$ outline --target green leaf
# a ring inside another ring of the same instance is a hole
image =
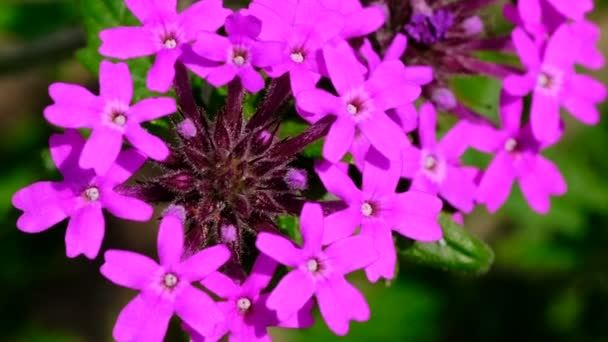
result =
[[[474,111],[491,120],[497,123],[499,122],[498,107],[502,85],[501,81],[487,76],[479,75],[464,75],[460,76],[456,76],[451,79],[451,87],[454,91],[457,98],[465,105]]]
[[[443,239],[438,242],[430,243],[415,242],[411,241],[405,248],[400,250],[399,253],[404,259],[427,266],[454,271],[477,274],[481,274],[488,271],[494,259],[494,254],[491,248],[482,241],[470,234],[453,220],[449,214],[442,213],[438,219],[443,231]]]
[[[125,5],[123,0],[97,0],[95,1],[84,1],[80,2],[80,8],[85,27],[87,34],[87,47],[77,51],[76,56],[81,63],[94,74],[98,74],[100,62],[105,58],[99,54],[98,50],[101,44],[99,36],[99,32],[108,28],[123,26],[139,26],[141,25],[133,15],[128,10]],[[129,66],[134,83],[134,102],[154,94],[146,88],[146,78],[147,72],[152,64],[151,58],[145,57],[126,61]]]
[[[299,228],[299,218],[295,216],[289,215],[279,215],[277,219],[277,223],[282,231],[288,235],[292,240],[298,243],[302,243],[302,237]]]

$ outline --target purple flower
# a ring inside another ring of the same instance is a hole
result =
[[[377,258],[370,238],[362,235],[339,240],[322,250],[322,239],[324,232],[324,220],[320,204],[306,203],[303,208],[300,219],[300,226],[303,237],[303,246],[299,249],[289,240],[274,234],[262,232],[257,237],[256,245],[260,251],[280,263],[293,268],[289,273],[285,275],[267,299],[267,307],[276,311],[280,320],[288,319],[306,305],[312,296],[316,296],[322,317],[333,332],[339,335],[344,335],[348,332],[350,320],[365,321],[369,319],[370,313],[368,305],[360,292],[346,281],[344,275],[368,265]]]
[[[540,151],[551,145],[547,143],[542,143],[533,137],[529,124],[520,129],[521,116],[523,104],[521,100],[504,97],[501,114],[503,127],[500,131],[491,127],[471,124],[470,128],[471,146],[483,152],[495,154],[494,158],[483,175],[478,188],[477,197],[478,202],[485,204],[490,212],[494,212],[504,204],[511,190],[513,183],[517,180],[524,196],[531,207],[539,213],[548,213],[550,206],[550,195],[563,195],[566,191],[567,186],[558,169],[553,163],[540,155]]]
[[[65,179],[60,182],[37,182],[22,189],[15,193],[12,200],[14,206],[24,211],[17,223],[17,227],[22,231],[29,233],[37,233],[47,229],[69,217],[65,240],[67,257],[73,258],[83,253],[90,260],[97,256],[103,239],[105,226],[102,210],[104,208],[117,217],[137,221],[148,221],[153,213],[152,207],[141,200],[125,196],[114,190],[116,186],[126,181],[145,161],[145,157],[134,150],[126,151],[120,154],[116,162],[104,176],[96,176],[92,170],[84,170],[78,166],[78,159],[84,146],[84,140],[76,130],[69,130],[62,134],[56,134],[50,137],[50,150],[52,159]]]
[[[401,151],[408,143],[400,127],[387,116],[385,111],[392,108],[396,108],[413,102],[420,95],[421,87],[405,82],[407,78],[404,65],[399,61],[390,61],[381,63],[371,74],[367,80],[361,71],[361,66],[355,56],[353,51],[345,41],[335,46],[326,46],[323,53],[330,78],[339,96],[335,96],[320,88],[302,91],[296,95],[297,104],[303,111],[315,114],[317,119],[328,114],[335,115],[336,119],[332,125],[326,138],[323,153],[325,158],[333,162],[338,162],[352,146],[356,131],[360,131],[378,151],[391,160],[398,160],[401,156]]]
[[[379,5],[375,6],[363,7],[359,0],[321,0],[322,4],[329,9],[334,10],[340,13],[344,16],[344,28],[341,33],[341,37],[344,39],[349,39],[357,37],[362,37],[370,34],[380,29],[386,20],[387,14],[383,8]]]
[[[433,194],[439,194],[457,209],[466,212],[471,212],[474,207],[474,200],[476,189],[472,174],[460,165],[460,158],[469,146],[469,132],[465,123],[458,124],[444,135],[441,141],[437,143],[435,134],[436,126],[436,113],[434,107],[429,103],[424,103],[420,109],[420,125],[418,131],[421,149],[411,146],[404,150],[402,176],[413,180],[411,188]]]
[[[93,95],[86,88],[76,85],[57,83],[50,86],[49,92],[54,104],[47,107],[44,112],[45,118],[51,123],[61,127],[70,128],[88,128],[93,129],[91,135],[85,145],[79,160],[80,166],[85,169],[92,168],[101,176],[111,167],[119,154],[123,143],[123,135],[135,147],[149,157],[156,160],[164,160],[169,154],[169,150],[163,141],[147,132],[139,125],[143,122],[163,117],[176,111],[175,101],[171,98],[152,98],[143,100],[130,107],[133,91],[132,79],[128,67],[125,63],[114,64],[107,61],[102,61],[100,69],[100,96]]]
[[[319,163],[316,168],[318,174],[327,190],[342,200],[347,204],[347,208],[329,215],[325,220],[326,228],[323,237],[323,243],[327,244],[351,235],[360,224],[361,234],[372,238],[374,242],[374,247],[379,254],[377,261],[365,268],[369,280],[375,282],[381,277],[392,279],[395,273],[396,253],[392,235],[393,230],[406,237],[416,240],[427,242],[438,241],[442,236],[442,231],[437,222],[437,218],[443,204],[436,196],[418,191],[410,191],[403,193],[395,193],[399,177],[400,166],[396,163],[391,163],[390,167],[386,170],[377,166],[373,159],[363,165],[363,179],[362,190],[357,189],[347,173],[335,165],[325,162]]]
[[[301,0],[285,1],[280,7],[275,0],[257,0],[249,5],[250,13],[262,21],[262,29],[259,38],[264,41],[279,41],[285,43],[284,56],[282,63],[270,67],[267,71],[270,76],[277,77],[288,72],[294,94],[319,80],[321,71],[319,67],[323,47],[331,40],[337,38],[344,27],[344,19],[341,13],[327,9],[318,0]]]
[[[209,60],[222,63],[210,68],[208,75],[203,75],[209,83],[216,87],[225,85],[237,76],[241,79],[243,85],[249,92],[256,92],[264,88],[264,79],[253,67],[266,68],[281,63],[283,59],[284,44],[280,42],[262,41],[256,40],[262,29],[262,22],[256,17],[239,13],[234,13],[227,17],[225,26],[228,37],[224,37],[210,32],[201,32],[193,48],[196,53]]]
[[[120,313],[113,331],[114,338],[118,341],[140,341],[150,342],[163,340],[170,320],[174,312],[194,330],[204,335],[212,334],[218,325],[223,319],[223,315],[211,298],[201,290],[192,286],[191,282],[200,281],[223,265],[230,257],[230,251],[223,245],[218,245],[204,249],[182,261],[184,237],[183,224],[177,215],[167,215],[162,220],[158,235],[158,251],[160,265],[148,257],[129,251],[110,250],[105,253],[105,262],[101,268],[101,273],[114,283],[140,292]]]
[[[291,328],[305,328],[310,326],[314,323],[311,313],[313,302],[309,301],[303,309],[284,322],[279,321],[275,311],[269,310],[266,304],[269,295],[261,293],[268,285],[276,269],[277,263],[261,253],[253,267],[252,272],[244,283],[240,285],[228,276],[218,272],[211,274],[202,281],[202,285],[226,301],[218,303],[219,308],[223,313],[225,318],[213,336],[202,336],[196,333],[192,334],[192,342],[215,341],[220,339],[228,332],[230,341],[270,341],[266,327],[277,326]]]
[[[530,119],[533,134],[538,140],[547,142],[554,141],[559,134],[559,122],[560,106],[564,106],[573,116],[583,123],[591,125],[599,122],[599,112],[595,105],[606,98],[606,89],[601,83],[586,75],[575,73],[573,65],[578,51],[576,44],[577,40],[573,38],[568,26],[562,25],[549,40],[543,55],[540,50],[521,28],[515,29],[513,33],[513,41],[522,62],[527,67],[527,73],[523,75],[512,75],[504,78],[504,88],[510,95],[521,96],[533,91]]]
[[[190,44],[196,39],[196,35],[201,31],[215,31],[223,25],[226,17],[230,14],[230,10],[222,8],[222,0],[202,0],[197,2],[178,15],[176,11],[177,0],[125,0],[127,6],[143,25],[142,27],[120,27],[104,30],[99,33],[102,44],[99,50],[100,54],[109,57],[125,59],[152,55],[156,55],[155,63],[149,71],[147,77],[147,86],[153,91],[166,92],[170,87],[175,75],[174,64],[179,59],[188,59],[193,55],[190,50]]]
[[[443,40],[447,33],[454,23],[454,15],[450,12],[444,9],[440,9],[434,13],[427,14],[423,13],[418,13],[413,15],[410,21],[410,23],[405,26],[405,30],[411,38],[420,44],[431,45]]]

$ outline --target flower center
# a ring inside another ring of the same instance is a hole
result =
[[[509,138],[505,143],[504,147],[506,151],[511,152],[515,151],[518,145],[517,141],[513,138]]]
[[[178,284],[179,280],[179,279],[175,274],[171,273],[166,273],[163,278],[163,282],[162,280],[163,286],[167,289],[173,289]]]
[[[164,40],[163,45],[165,48],[169,49],[173,49],[177,47],[177,43],[176,39],[172,38],[168,38]]]
[[[118,126],[122,126],[121,127],[125,125],[127,121],[127,116],[122,112],[113,112],[111,115],[111,121]]]
[[[374,212],[373,206],[368,202],[364,202],[361,206],[361,213],[366,217],[371,217]]]
[[[424,168],[428,170],[433,170],[437,166],[438,162],[435,156],[431,155],[429,155],[425,157],[424,162]]]
[[[91,202],[96,201],[100,198],[100,192],[98,188],[93,186],[86,189],[83,194],[86,199]]]
[[[296,63],[302,63],[304,60],[304,54],[300,51],[293,51],[290,56],[292,61]]]
[[[242,297],[238,299],[236,304],[238,309],[241,313],[244,313],[250,310],[252,306],[252,303],[250,299],[245,297]]]
[[[352,115],[354,115],[358,114],[359,110],[359,109],[356,105],[352,103],[348,103],[347,106],[347,112]]]
[[[537,82],[538,86],[548,89],[551,88],[551,87],[553,83],[553,79],[550,74],[549,74],[545,72],[541,72],[538,77]]]
[[[314,273],[318,272],[320,268],[319,262],[315,259],[309,259],[306,264],[306,267],[309,272]]]

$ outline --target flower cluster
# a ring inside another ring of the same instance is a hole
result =
[[[454,214],[469,213],[479,204],[494,212],[504,204],[516,179],[529,205],[540,214],[550,209],[550,196],[565,194],[566,184],[555,165],[541,155],[541,151],[559,140],[565,125],[559,118],[562,107],[584,124],[596,124],[600,118],[595,106],[606,98],[605,86],[575,69],[576,63],[596,70],[605,63],[595,47],[600,30],[583,17],[593,8],[592,1],[527,0],[504,6],[504,16],[516,26],[510,37],[488,37],[480,10],[496,1],[385,0],[373,2],[354,0],[253,0],[246,9],[235,11],[224,8],[221,0],[200,0],[178,14],[176,0],[124,0],[142,26],[107,28],[100,32],[100,55],[123,60],[154,55],[155,61],[147,74],[147,89],[167,94],[173,85],[176,94],[133,102],[133,82],[127,63],[101,62],[99,96],[78,85],[55,83],[48,88],[53,103],[43,111],[47,121],[66,130],[49,138],[51,157],[64,178],[62,182],[38,181],[13,195],[13,206],[23,211],[16,227],[31,234],[46,230],[69,217],[65,241],[67,257],[98,257],[105,230],[103,209],[124,220],[149,221],[154,216],[152,205],[165,206],[158,234],[158,262],[130,251],[106,250],[101,273],[116,284],[140,291],[118,316],[113,335],[117,341],[162,341],[173,313],[179,316],[193,341],[216,341],[228,334],[233,341],[270,340],[266,327],[306,328],[313,324],[311,311],[316,303],[327,326],[339,336],[348,333],[350,320],[367,321],[371,312],[362,294],[344,276],[362,269],[370,282],[394,279],[397,260],[395,239],[445,243],[437,218],[442,210]],[[457,74],[483,74],[503,80],[499,126],[460,103],[450,88],[450,78]],[[225,107],[211,114],[198,102],[190,78],[194,75],[213,88],[226,87]],[[521,68],[480,60],[475,52],[490,49],[518,54]],[[296,136],[280,137],[285,112],[293,113],[311,125]],[[495,156],[486,169],[462,164],[461,159],[469,147]],[[149,121],[171,122],[174,138],[163,139],[148,132]],[[302,168],[302,150],[324,138],[321,157]],[[308,190],[311,177],[318,177],[330,196],[316,201]],[[156,166],[157,174],[126,184],[146,161]],[[276,221],[283,215],[299,216],[298,231],[282,230]],[[246,95],[263,91],[264,95],[253,114],[245,115]],[[452,114],[458,122],[437,139],[438,118]],[[531,98],[529,113],[524,113],[524,98]],[[91,132],[86,141],[81,129]]]

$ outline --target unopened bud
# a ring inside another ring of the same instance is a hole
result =
[[[290,169],[287,173],[285,177],[285,181],[291,189],[296,190],[304,190],[307,188],[307,184],[308,180],[306,171],[302,169],[297,169],[293,168],[295,169]]]
[[[177,129],[180,135],[184,137],[185,138],[193,138],[197,133],[197,129],[193,121],[189,119],[185,119],[177,125]]]
[[[446,88],[438,88],[433,90],[432,95],[432,100],[440,110],[450,110],[456,107],[457,103],[454,93],[450,90]]]

